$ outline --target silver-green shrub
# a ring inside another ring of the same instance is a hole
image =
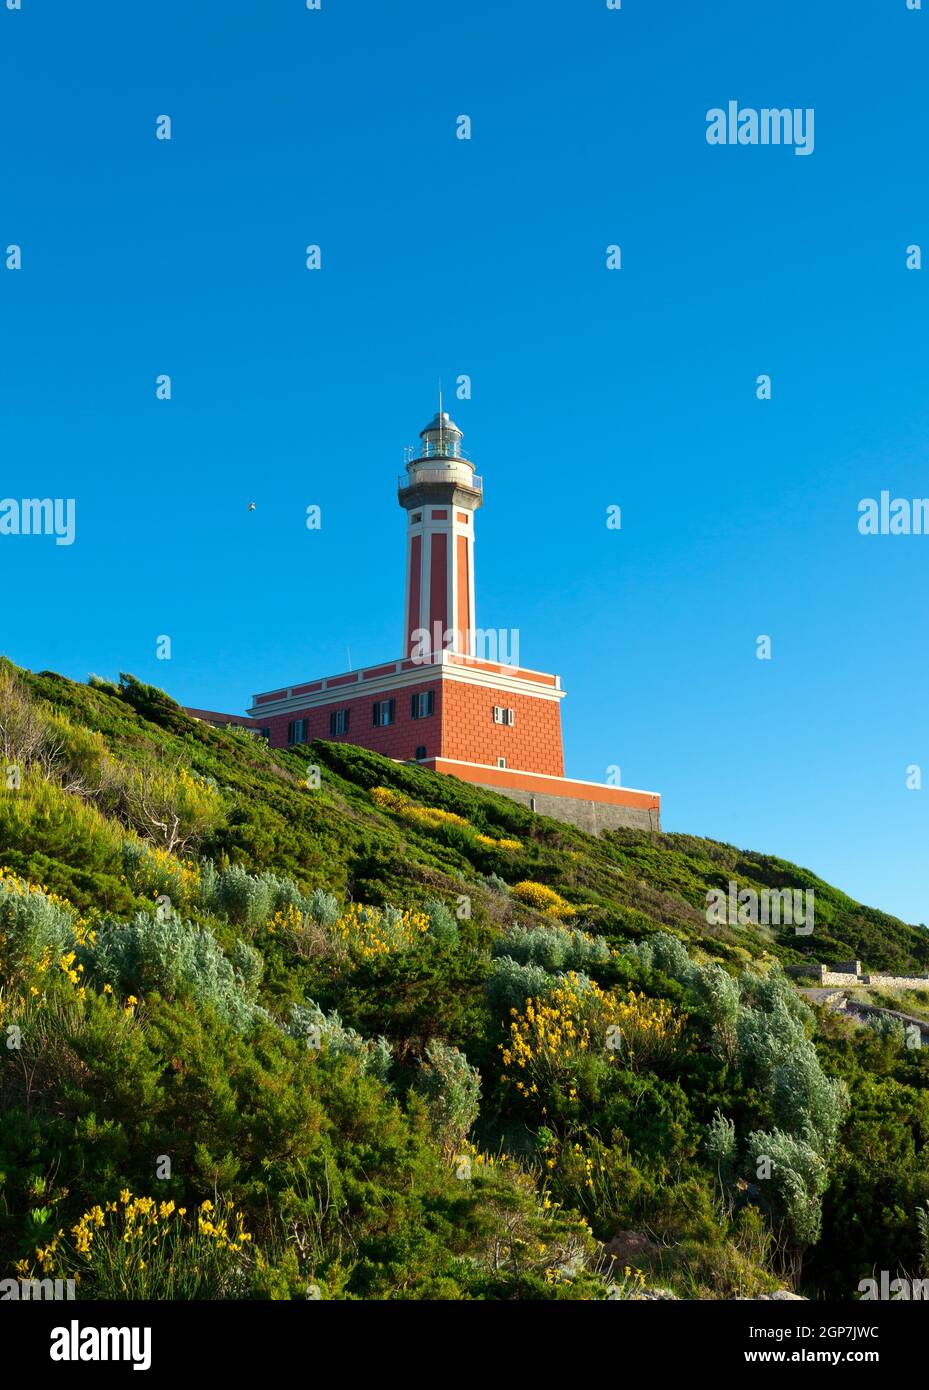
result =
[[[340,908],[337,898],[332,894],[321,888],[316,888],[311,895],[309,907],[309,915],[316,924],[324,929],[331,928],[338,920],[340,913]]]
[[[696,967],[690,959],[685,944],[677,937],[662,930],[650,935],[647,940],[625,944],[621,954],[638,961],[645,969],[659,971],[685,985],[690,984]]]
[[[736,1134],[734,1122],[726,1117],[717,1109],[709,1125],[704,1145],[707,1155],[716,1168],[722,1187],[728,1187],[734,1174],[736,1155]]]
[[[717,1053],[729,1061],[734,1061],[738,1048],[738,1022],[740,1007],[740,992],[738,982],[716,962],[696,968],[693,975],[693,989],[703,1005],[712,1027],[714,1047]]]
[[[305,1004],[292,1006],[286,1031],[294,1038],[313,1040],[319,1035],[321,1050],[332,1055],[347,1055],[358,1059],[364,1072],[369,1073],[387,1083],[392,1063],[392,1050],[385,1038],[366,1039],[354,1029],[346,1028],[337,1012],[326,1013],[312,1000],[307,1000]]]
[[[293,905],[304,914],[310,906],[291,879],[270,873],[250,874],[241,866],[232,864],[220,869],[204,865],[201,875],[201,900],[207,911],[223,916],[234,924],[253,929],[266,925],[273,914]]]
[[[590,935],[580,930],[552,924],[528,928],[517,928],[494,941],[492,952],[496,957],[506,955],[524,965],[536,964],[551,973],[583,969],[592,965],[602,964],[609,960],[609,946],[602,937]]]
[[[78,953],[89,973],[102,983],[109,983],[122,994],[157,991],[169,997],[188,995],[201,1007],[211,1007],[238,1031],[247,1031],[259,1018],[267,1019],[266,1011],[256,1005],[243,978],[222,951],[211,931],[173,917],[160,921],[140,912],[130,924],[108,923],[97,931],[95,944],[85,944]]]
[[[257,949],[245,941],[237,940],[233,947],[229,957],[234,970],[239,979],[243,993],[251,1000],[256,999],[264,971],[264,958]]]
[[[750,1134],[748,1140],[749,1161],[755,1165],[762,1194],[773,1211],[786,1223],[788,1235],[795,1244],[802,1246],[814,1244],[819,1238],[821,1227],[821,1199],[828,1183],[828,1168],[821,1155],[802,1139],[777,1129],[769,1132],[757,1131]]]
[[[425,904],[425,910],[429,918],[431,936],[438,942],[444,944],[455,944],[459,939],[459,932],[457,920],[447,906],[436,898],[432,898]]]
[[[435,1040],[426,1050],[426,1058],[420,1061],[419,1069],[411,1088],[425,1100],[431,1127],[436,1138],[444,1147],[452,1148],[462,1143],[478,1115],[480,1104],[481,1080],[479,1072],[469,1064],[465,1055],[456,1048]]]
[[[6,937],[8,958],[11,964],[27,959],[38,959],[47,948],[56,957],[71,947],[77,913],[69,906],[56,900],[14,876],[6,875],[0,881],[0,934]]]
[[[491,1008],[498,1014],[508,1016],[511,1009],[521,1010],[528,999],[546,993],[553,985],[553,977],[539,965],[523,965],[508,955],[496,959],[485,985],[485,991]]]

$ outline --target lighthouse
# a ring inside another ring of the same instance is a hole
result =
[[[420,444],[406,464],[406,474],[398,478],[398,502],[407,512],[406,572],[403,651],[406,656],[426,663],[443,650],[467,656],[474,654],[475,611],[474,557],[474,517],[483,500],[482,480],[461,446],[462,432],[441,406],[439,411],[420,433]]]
[[[418,445],[406,449],[405,470],[397,479],[397,499],[406,516],[402,654],[346,672],[300,681],[254,695],[246,723],[275,747],[306,748],[318,740],[350,743],[503,794],[539,812],[596,832],[624,826],[659,830],[660,794],[565,777],[560,708],[565,692],[557,675],[485,657],[475,615],[474,523],[483,501],[483,481],[462,447],[462,431],[443,409],[440,396],[438,411],[420,432]],[[233,717],[203,710],[190,711],[212,723],[242,722]],[[400,586],[401,554],[398,543],[396,588]]]

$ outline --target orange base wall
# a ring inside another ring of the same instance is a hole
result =
[[[540,794],[660,812],[660,794],[620,787],[584,782],[561,777],[538,775],[522,771],[453,761],[440,757],[428,760],[427,765],[433,767],[435,771],[480,785]]]
[[[495,770],[499,757],[505,757],[508,767],[525,768],[554,777],[563,777],[564,767],[559,702],[453,680],[442,682],[442,736],[440,754],[446,758],[487,764],[489,769]],[[493,706],[514,709],[515,723],[511,726],[494,724]]]

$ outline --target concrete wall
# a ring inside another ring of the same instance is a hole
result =
[[[929,976],[898,977],[889,975],[860,973],[860,962],[849,962],[830,968],[822,964],[809,963],[810,965],[787,967],[787,973],[796,974],[811,972],[818,972],[820,986],[830,986],[848,989],[860,986],[870,986],[891,989],[929,988]]]
[[[863,984],[881,988],[894,989],[910,989],[929,988],[929,977],[925,976],[902,977],[880,974],[865,974],[860,978]]]
[[[825,967],[820,967],[820,984],[824,986],[838,986],[846,988],[856,987],[862,983],[861,977],[853,973],[829,970]]]
[[[592,835],[619,828],[628,828],[661,831],[659,811],[643,808],[618,805],[595,801],[501,787],[474,781],[475,785],[508,797],[533,810],[538,813],[575,826]]]

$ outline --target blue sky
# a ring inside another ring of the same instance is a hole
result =
[[[928,271],[906,271],[906,245],[929,245],[928,9],[804,0],[717,3],[493,0],[327,0],[313,13],[299,0],[134,3],[22,0],[22,11],[0,10],[0,246],[22,245],[23,269],[0,269],[0,495],[74,497],[77,540],[0,536],[1,649],[20,664],[81,678],[130,671],[191,704],[240,711],[262,689],[397,655],[402,623],[404,518],[394,494],[404,452],[434,409],[438,378],[486,483],[476,545],[478,625],[519,628],[522,663],[561,674],[567,769],[600,781],[616,763],[627,785],[662,791],[664,826],[795,859],[871,905],[929,923],[929,640],[926,597],[929,537],[858,535],[859,498],[929,496],[929,402],[926,389]],[[815,149],[709,146],[705,113],[733,98],[743,106],[814,108]],[[304,269],[306,244],[321,245],[322,271]],[[172,375],[172,401],[155,400],[157,374]],[[923,767],[926,789],[906,790],[909,764]],[[605,269],[608,244],[622,245],[622,271]],[[755,399],[758,374],[772,375],[772,400]],[[471,376],[472,400],[453,399],[458,375]],[[757,635],[772,637],[772,661],[756,660]],[[322,530],[305,529],[309,503],[322,506]],[[172,141],[154,139],[160,114],[172,117]],[[172,660],[155,660],[158,635],[172,637]],[[458,115],[471,116],[472,140],[455,139]],[[622,506],[622,530],[606,529],[609,505]]]

